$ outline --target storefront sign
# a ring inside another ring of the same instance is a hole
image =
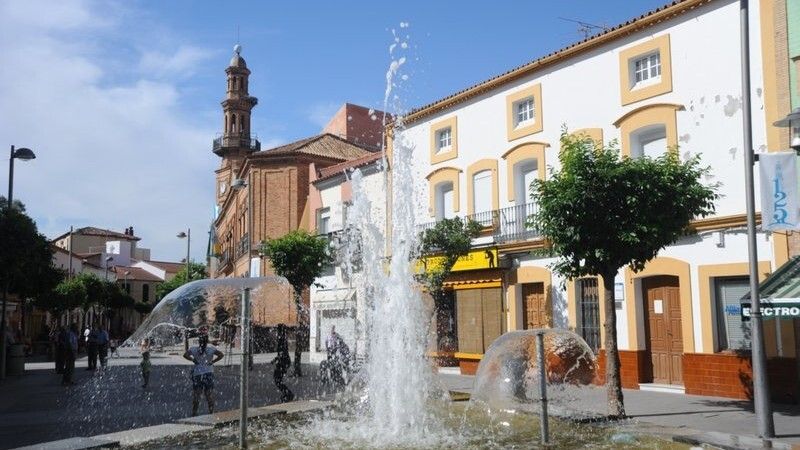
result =
[[[459,258],[454,265],[452,269],[453,272],[484,269],[492,269],[498,267],[498,254],[496,248],[489,248],[485,249],[473,250],[466,255]],[[433,257],[421,258],[417,264],[417,272],[423,272],[424,270],[439,266],[444,261],[444,257],[440,256]]]
[[[797,156],[795,152],[759,153],[759,159],[761,191],[762,221],[762,231],[790,230],[800,229],[800,220],[798,220],[798,184],[796,160]]]
[[[767,301],[762,301],[760,305],[761,312],[764,319],[789,319],[800,318],[800,299],[796,298],[789,298],[785,299],[775,298]],[[751,312],[751,303],[742,303],[741,313],[742,315],[742,320],[750,320]]]

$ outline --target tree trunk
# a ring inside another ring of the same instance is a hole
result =
[[[614,292],[614,286],[617,269],[615,268],[602,275],[604,288],[605,334],[605,341],[604,346],[606,358],[606,378],[608,413],[611,418],[625,418],[623,395],[621,386],[620,363],[617,341],[616,314]],[[635,324],[629,324],[629,326],[635,326]]]
[[[294,375],[297,377],[302,377],[301,361],[302,349],[301,344],[306,334],[306,325],[304,310],[302,306],[302,301],[301,292],[295,291],[295,303],[297,315],[297,330],[295,335],[296,343],[295,341]]]

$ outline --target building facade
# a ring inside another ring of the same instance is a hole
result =
[[[317,278],[310,290],[310,358],[312,362],[319,362],[326,358],[325,341],[333,326],[353,353],[360,357],[365,354],[366,346],[365,334],[367,289],[361,272],[358,224],[352,218],[353,196],[353,175],[356,170],[360,172],[360,186],[370,201],[369,208],[370,224],[380,230],[384,230],[386,223],[384,176],[381,152],[376,152],[357,159],[313,171],[317,175],[310,185],[309,204],[312,212],[310,227],[330,241],[334,263],[326,269],[324,274]]]
[[[260,242],[270,238],[276,238],[296,229],[314,230],[310,224],[312,212],[309,206],[309,183],[315,177],[314,171],[371,154],[383,133],[380,119],[372,120],[367,109],[346,103],[334,117],[322,133],[274,148],[262,150],[260,143],[250,129],[251,111],[258,101],[248,93],[249,70],[240,54],[241,49],[238,45],[226,71],[228,80],[226,97],[222,104],[224,120],[222,134],[214,140],[213,152],[222,159],[220,167],[216,172],[216,204],[217,214],[214,221],[215,248],[211,268],[212,277],[264,276],[273,273],[267,264],[263,264],[259,252]]]
[[[667,247],[641,271],[619,270],[614,288],[623,386],[633,388],[662,388],[686,393],[743,397],[748,394],[739,373],[746,361],[739,353],[749,345],[748,327],[741,321],[737,302],[748,290],[744,195],[738,1],[728,0],[684,0],[673,3],[411,112],[406,118],[404,134],[413,149],[418,194],[427,201],[415,214],[422,228],[443,217],[466,216],[484,225],[484,233],[475,243],[474,265],[466,264],[447,281],[453,299],[439,306],[438,320],[449,322],[455,345],[439,345],[439,351],[458,360],[463,372],[473,372],[487,347],[503,331],[544,327],[570,328],[578,333],[598,352],[603,368],[604,320],[602,283],[595,277],[567,281],[550,270],[551,259],[531,253],[545,245],[540,235],[524,221],[537,211],[528,189],[532,180],[546,178],[550,170],[558,170],[559,139],[563,127],[605,143],[616,139],[622,155],[633,158],[677,151],[683,159],[697,154],[712,171],[704,183],[720,183],[715,216],[692,222],[694,233]],[[751,2],[750,20],[753,144],[757,152],[785,150],[787,133],[771,125],[789,110],[778,101],[775,47],[787,19],[780,19],[776,1]],[[791,321],[768,321],[765,326],[767,352],[773,372],[792,365],[797,349]],[[759,276],[764,277],[789,260],[789,240],[786,234],[758,232]],[[782,386],[775,385],[776,396],[784,395]],[[717,371],[711,375],[701,371],[711,367]]]

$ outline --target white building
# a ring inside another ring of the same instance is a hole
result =
[[[368,194],[370,201],[370,215],[374,220],[373,224],[383,230],[385,226],[385,204],[384,173],[381,169],[381,153],[374,153],[354,160],[317,170],[311,167],[309,207],[312,212],[310,228],[320,235],[327,235],[331,241],[335,263],[326,269],[326,274],[316,279],[316,285],[310,288],[310,358],[312,362],[322,361],[326,356],[325,341],[333,325],[353,354],[361,356],[365,354],[365,289],[358,266],[358,246],[350,233],[348,239],[339,239],[347,233],[348,212],[353,200],[353,184],[352,177],[355,170],[360,171],[362,176],[361,185]],[[353,243],[352,271],[347,271],[346,250],[337,246],[346,241]]]
[[[604,313],[597,299],[602,298],[602,284],[591,278],[567,282],[547,268],[553,259],[533,257],[530,250],[542,247],[542,239],[524,225],[524,218],[535,211],[526,188],[534,178],[546,178],[550,169],[558,169],[559,137],[564,127],[604,142],[618,140],[624,156],[658,155],[676,146],[681,157],[699,154],[714,174],[702,182],[721,184],[715,215],[692,224],[697,233],[664,249],[641,273],[620,270],[615,290],[624,387],[640,388],[659,383],[689,393],[744,397],[747,392],[733,363],[744,361],[732,352],[748,344],[736,307],[742,294],[748,291],[740,66],[739,3],[733,0],[682,0],[652,11],[636,19],[412,111],[405,119],[405,137],[412,142],[418,194],[429,201],[417,211],[417,224],[455,215],[470,216],[487,227],[472,260],[482,261],[455,273],[447,285],[453,289],[453,301],[439,306],[440,316],[457,323],[457,349],[440,348],[440,356],[454,356],[465,372],[473,371],[491,340],[507,330],[554,326],[576,330],[596,349],[602,349]],[[780,150],[784,138],[771,123],[789,112],[777,108],[774,53],[777,20],[772,1],[751,2],[750,33],[753,133],[754,148],[759,152]],[[759,273],[764,277],[788,260],[787,235],[758,232]],[[788,359],[795,355],[795,338],[790,321],[765,323],[768,357]],[[717,370],[718,383],[706,383],[712,376],[698,371],[716,362],[732,362]]]

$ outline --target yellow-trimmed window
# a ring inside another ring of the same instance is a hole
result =
[[[430,134],[430,154],[431,164],[434,164],[453,159],[458,156],[457,123],[457,117],[452,117],[432,124]]]
[[[522,89],[506,96],[507,128],[507,137],[509,141],[543,131],[543,121],[541,96],[542,96],[541,84],[535,84]]]
[[[620,82],[621,100],[622,106],[671,92],[672,88],[670,42],[669,35],[665,34],[620,51]]]

